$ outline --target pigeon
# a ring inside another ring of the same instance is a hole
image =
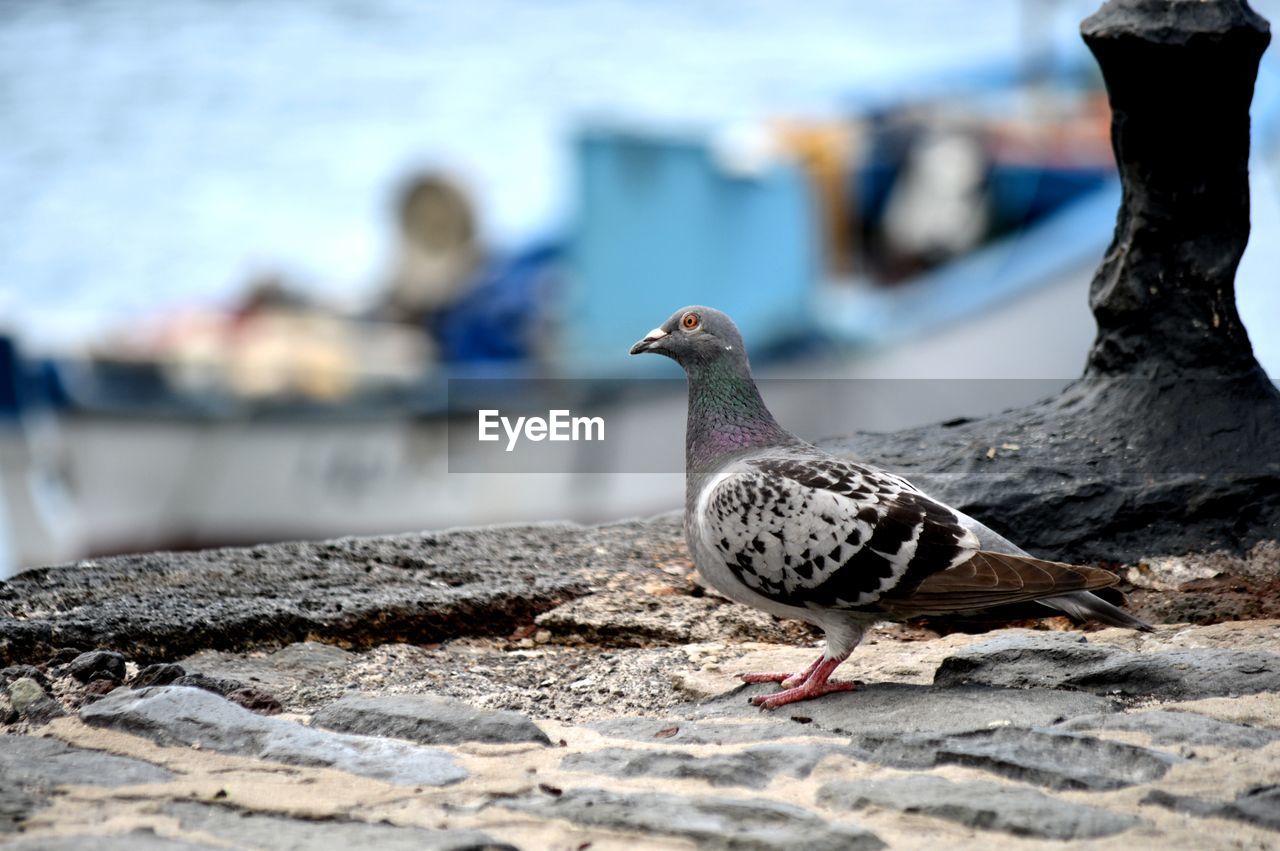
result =
[[[674,359],[685,371],[688,383],[685,535],[695,566],[707,583],[732,600],[784,618],[799,619],[821,628],[826,638],[825,652],[802,672],[742,674],[748,683],[778,682],[782,691],[751,698],[755,705],[768,709],[858,687],[859,683],[829,679],[860,642],[866,630],[877,621],[965,612],[1032,600],[1074,617],[1148,632],[1152,627],[1090,592],[1118,581],[1111,571],[1037,559],[976,520],[923,492],[904,478],[871,465],[833,456],[782,429],[765,405],[753,379],[741,335],[729,316],[705,306],[681,308],[632,347],[630,354],[655,353]]]

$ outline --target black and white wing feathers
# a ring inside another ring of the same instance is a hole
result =
[[[917,585],[924,577],[962,563],[979,547],[976,536],[961,525],[955,512],[925,496],[900,477],[851,462],[822,456],[807,458],[759,458],[740,462],[709,482],[700,505],[700,520],[711,544],[737,579],[757,593],[781,603],[852,609],[872,608],[883,594]]]
[[[740,461],[709,480],[698,502],[698,525],[706,546],[742,585],[762,596],[783,605],[906,615],[968,610],[1113,583],[1116,578],[1105,571],[1041,561],[1029,557],[981,551],[980,541],[957,511],[926,496],[902,478],[871,467],[821,454],[805,457],[762,457]]]

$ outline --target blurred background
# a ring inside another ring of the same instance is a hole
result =
[[[1098,3],[1055,0],[816,2],[625,0],[414,2],[408,0],[0,2],[0,579],[24,567],[113,552],[402,531],[476,523],[555,519],[597,521],[679,507],[683,396],[671,381],[648,393],[608,389],[679,374],[659,358],[628,360],[629,344],[685,303],[711,303],[738,319],[760,376],[846,381],[771,381],[765,393],[785,424],[807,438],[978,415],[1041,398],[1080,373],[1093,330],[1086,289],[1111,234],[1119,193],[1109,146],[1107,100],[1077,27]],[[560,399],[581,379],[576,407],[610,422],[612,448],[566,470],[463,472],[457,425],[481,407],[530,404],[528,378],[554,379]],[[1239,307],[1263,366],[1279,377],[1280,92],[1274,48],[1264,58],[1254,103],[1253,236],[1238,278]],[[1275,21],[1280,0],[1252,4]],[[466,400],[450,392],[450,380],[468,380]]]

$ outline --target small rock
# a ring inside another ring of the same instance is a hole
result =
[[[623,777],[646,776],[703,780],[714,786],[741,786],[758,789],[766,787],[774,777],[782,773],[799,778],[807,777],[824,757],[835,754],[849,755],[848,749],[816,745],[767,745],[729,753],[698,756],[683,751],[633,750],[613,748],[569,755],[562,760],[560,769]]]
[[[543,795],[500,801],[500,806],[605,829],[666,835],[691,839],[698,848],[729,851],[791,851],[800,847],[809,851],[859,851],[884,848],[885,844],[872,833],[849,823],[831,824],[814,813],[795,806],[769,800],[612,791],[597,789],[573,789],[555,797]]]
[[[247,756],[293,765],[326,766],[397,784],[439,786],[460,781],[468,775],[447,753],[384,739],[323,731],[282,719],[262,717],[203,689],[162,685],[139,690],[120,689],[80,711],[80,719],[89,725],[105,727],[148,738],[160,744],[190,747],[198,743],[202,749]]]
[[[181,665],[170,663],[156,663],[145,667],[138,671],[129,684],[136,689],[145,687],[171,684],[187,674],[185,670]]]
[[[243,687],[227,693],[225,697],[230,701],[236,703],[253,712],[264,715],[275,715],[283,712],[283,706],[280,701],[273,696],[259,689],[251,687]]]
[[[312,725],[344,732],[400,738],[426,744],[457,744],[465,742],[550,744],[549,738],[528,718],[516,712],[480,710],[455,699],[429,695],[374,695],[354,694],[346,696],[324,707],[313,716]]]
[[[97,679],[89,682],[85,687],[83,692],[85,703],[90,703],[99,699],[114,690],[118,685],[110,680],[102,679]]]
[[[1047,839],[1064,840],[1096,838],[1120,833],[1140,823],[1135,817],[1057,799],[1031,789],[979,781],[953,782],[933,775],[910,775],[882,780],[847,780],[828,783],[819,790],[818,801],[827,807],[860,810],[872,805],[908,813],[918,813],[959,823],[968,827]]]
[[[7,689],[0,687],[0,724],[10,724],[14,722],[18,719],[18,714],[11,701]]]
[[[18,715],[33,724],[42,725],[55,718],[64,716],[66,714],[61,705],[50,697],[34,679],[22,677],[10,683],[8,687],[11,704]]]
[[[105,650],[93,650],[79,655],[67,665],[66,673],[82,683],[86,683],[99,679],[104,679],[117,684],[124,680],[126,671],[125,657],[117,652]]]
[[[51,689],[51,684],[45,673],[37,667],[30,665],[15,665],[0,669],[0,684],[6,684],[23,677],[34,680],[45,690]]]

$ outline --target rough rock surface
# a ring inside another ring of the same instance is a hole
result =
[[[940,733],[961,733],[997,725],[1043,726],[1070,716],[1115,710],[1116,703],[1093,695],[1062,691],[961,686],[952,689],[894,683],[870,683],[856,691],[831,695],[824,699],[781,708],[773,717],[806,719],[802,722],[812,729],[852,735],[894,737],[926,729]],[[770,685],[743,686],[734,692],[687,709],[696,718],[759,718],[759,711],[748,703],[749,697],[775,690]]]
[[[184,671],[198,672],[202,675],[232,682],[255,686],[286,700],[308,684],[320,680],[337,678],[357,661],[359,657],[341,648],[312,641],[291,644],[268,652],[249,654],[233,654],[209,650],[199,652],[180,660]]]
[[[146,783],[166,782],[174,777],[170,771],[141,761],[99,752],[70,747],[57,739],[26,736],[11,736],[3,738],[3,746],[0,750],[0,774],[5,786],[46,789],[67,783],[113,786]]]
[[[80,569],[46,568],[25,572],[0,585],[0,664],[45,657],[63,646],[129,648],[130,657],[141,664],[168,660],[205,649],[239,649],[260,645],[281,645],[310,638],[354,648],[395,640],[430,642],[461,635],[501,635],[569,598],[585,594],[593,581],[628,569],[652,566],[655,559],[683,557],[677,526],[666,537],[668,551],[662,556],[663,537],[650,534],[652,525],[638,522],[595,528],[560,525],[517,526],[220,550],[124,556],[81,563]]]
[[[1096,838],[1123,832],[1140,822],[1137,818],[1089,806],[1064,801],[1033,790],[980,781],[954,782],[941,777],[925,775],[910,775],[880,780],[836,781],[825,785],[819,790],[818,800],[829,807],[859,810],[874,806],[941,818],[974,828],[999,831],[1016,835],[1062,840]]]
[[[628,794],[599,789],[581,788],[555,796],[536,796],[503,803],[503,806],[593,826],[671,835],[693,839],[700,847],[712,849],[747,849],[765,851],[801,848],[833,851],[883,848],[885,844],[873,834],[850,824],[833,824],[808,811],[792,806],[766,801],[705,796],[679,796],[657,793]]]
[[[399,616],[359,624],[361,642],[338,641],[338,620],[304,635],[262,624],[237,638],[235,622],[198,627],[233,644],[199,647],[182,638],[171,654],[152,638],[181,634],[186,624],[158,621],[209,605],[186,560],[133,575],[128,592],[144,599],[167,595],[168,614],[130,622],[108,603],[103,621],[91,622],[91,606],[55,605],[64,590],[119,581],[114,568],[75,567],[46,572],[37,584],[0,586],[4,606],[53,630],[45,645],[29,645],[0,678],[10,707],[41,705],[58,717],[42,720],[0,707],[6,742],[37,741],[166,774],[148,781],[113,766],[98,772],[123,786],[79,785],[74,773],[57,774],[45,785],[0,783],[0,819],[31,847],[189,847],[262,844],[273,831],[298,848],[332,836],[346,844],[429,845],[625,848],[848,846],[981,850],[1065,835],[1119,849],[1138,843],[1190,851],[1203,839],[1202,817],[1224,843],[1257,848],[1274,841],[1268,788],[1280,783],[1280,691],[1272,682],[1272,660],[1280,656],[1280,620],[1159,627],[1155,633],[1003,630],[993,635],[948,634],[900,624],[876,626],[841,673],[866,682],[859,690],[765,713],[746,700],[775,686],[740,686],[735,671],[803,668],[818,650],[810,635],[723,601],[690,581],[676,524],[661,520],[594,529],[542,530],[540,563],[584,582],[573,598],[549,603],[546,618],[527,611],[499,636],[483,621],[476,631],[411,641]],[[1205,582],[1206,562],[1128,571],[1152,595],[1179,596],[1186,582]],[[80,682],[69,666],[92,648],[127,657],[122,687],[109,677]],[[252,695],[277,700],[284,713],[266,718],[231,702]],[[76,647],[59,631],[64,620],[92,626],[94,639]],[[303,611],[312,594],[301,579],[281,606]],[[298,547],[263,548],[286,576]],[[888,794],[905,783],[921,806],[898,808]],[[137,643],[104,644],[132,623],[143,628]],[[378,735],[362,736],[323,729],[325,723]],[[837,799],[837,788],[861,789],[860,797]],[[147,686],[167,679],[202,687]]]
[[[927,768],[948,764],[978,768],[1012,779],[1059,789],[1108,790],[1149,783],[1162,777],[1178,759],[1173,755],[1136,746],[1079,735],[1010,727],[997,727],[946,736],[919,734],[898,737],[864,736],[855,740],[857,751],[870,760],[903,768]]]
[[[539,616],[535,623],[563,639],[571,638],[602,646],[642,646],[656,641],[685,644],[729,639],[771,641],[776,643],[799,642],[816,638],[818,634],[805,624],[793,621],[780,621],[762,612],[737,606],[718,596],[684,596],[672,594],[652,597],[637,605],[635,594],[626,589],[617,589],[571,601]]]
[[[350,695],[321,708],[311,719],[314,726],[341,732],[406,739],[425,744],[459,744],[465,742],[500,744],[534,743],[548,745],[551,740],[533,722],[518,713],[506,711],[480,711],[458,700],[426,695]]]
[[[398,784],[436,786],[461,781],[468,775],[448,754],[375,737],[355,736],[311,729],[280,719],[264,718],[204,690],[177,686],[162,686],[133,691],[121,689],[80,711],[83,722],[141,735],[165,745],[198,746],[218,752],[244,755],[292,765],[329,766]]]
[[[1184,699],[1257,693],[1280,690],[1280,655],[1263,651],[1183,649],[1149,653],[1135,653],[1089,643],[1083,636],[1065,633],[1011,634],[963,649],[942,662],[935,677],[935,684],[946,686],[977,683],[1022,688],[1032,687],[1073,688],[1099,693]]]

